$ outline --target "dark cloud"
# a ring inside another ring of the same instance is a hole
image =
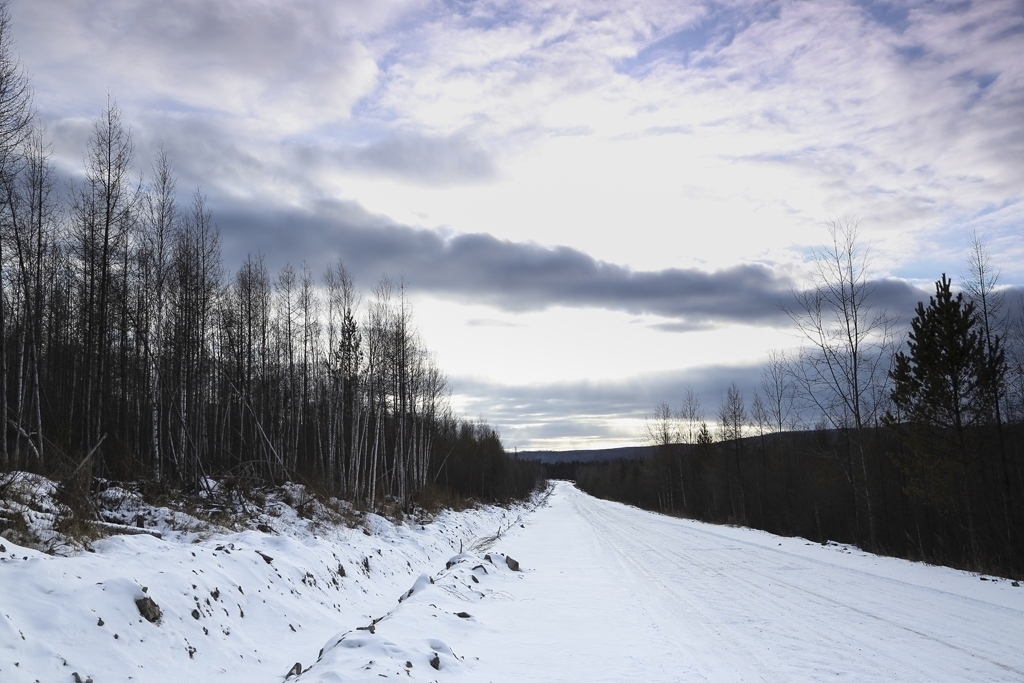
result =
[[[247,252],[263,251],[271,267],[305,260],[317,272],[340,258],[366,287],[385,275],[404,279],[410,288],[468,302],[483,303],[514,312],[542,310],[554,306],[599,308],[666,317],[668,331],[692,331],[715,323],[734,322],[761,325],[787,324],[782,305],[791,301],[791,280],[766,265],[744,264],[713,272],[673,268],[656,271],[639,271],[620,265],[600,261],[577,249],[502,240],[487,234],[464,234],[448,237],[433,231],[408,227],[369,213],[354,203],[321,203],[315,211],[261,210],[248,203],[218,207],[216,217],[223,230],[228,262],[240,262]],[[905,281],[892,279],[875,282],[876,303],[896,311],[910,311],[923,294]]]

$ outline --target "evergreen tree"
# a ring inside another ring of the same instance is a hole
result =
[[[696,444],[700,446],[709,446],[715,442],[705,421],[701,421],[700,427],[697,434],[696,440]]]
[[[919,302],[911,327],[907,353],[898,352],[891,375],[894,385],[891,395],[897,417],[890,412],[885,421],[909,437],[910,443],[899,463],[908,476],[908,489],[948,513],[957,514],[967,531],[972,549],[976,544],[972,494],[968,484],[972,467],[981,451],[980,442],[984,430],[978,429],[994,421],[995,399],[1000,393],[1005,373],[1005,357],[997,336],[988,344],[979,328],[973,303],[965,301],[963,294],[953,295],[949,281],[944,274],[927,306]]]
[[[930,298],[928,306],[919,303],[911,327],[908,345],[909,354],[897,352],[891,376],[895,384],[890,396],[909,422],[928,425],[959,435],[971,427],[986,423],[994,416],[995,400],[1005,375],[1005,360],[1000,338],[996,337],[987,345],[978,328],[973,303],[965,301],[962,293],[953,296],[950,287],[951,281],[944,275],[936,284],[936,295]]]

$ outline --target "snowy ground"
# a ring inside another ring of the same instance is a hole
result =
[[[64,559],[31,552],[7,542],[0,568],[0,681],[72,681],[76,671],[83,681],[281,681],[298,661],[302,672],[288,679],[302,683],[392,679],[434,681],[1024,681],[1024,589],[1004,580],[865,554],[855,549],[664,517],[585,496],[567,483],[556,483],[552,495],[538,509],[489,509],[445,514],[430,524],[397,526],[371,516],[369,537],[359,529],[340,529],[312,536],[297,522],[271,535],[252,531],[202,538],[116,537],[97,543],[97,552]],[[156,625],[141,618],[134,600],[150,595],[164,613]]]
[[[300,518],[296,506],[307,501],[297,486],[293,496],[272,495],[249,523],[264,527],[233,533],[217,529],[178,511],[148,506],[124,492],[109,490],[105,498],[123,497],[117,508],[123,522],[138,522],[163,536],[117,535],[95,542],[93,551],[62,558],[31,550],[0,536],[0,683],[73,681],[76,672],[81,681],[174,681],[281,681],[297,661],[307,668],[323,645],[335,634],[366,624],[389,611],[422,573],[432,573],[463,548],[486,541],[519,522],[527,508],[488,508],[439,515],[429,523],[396,525],[375,514],[356,517],[356,527],[325,525],[322,514],[308,513],[315,519]],[[28,513],[39,537],[62,553],[68,549],[49,542],[45,524],[51,502],[43,494]],[[148,596],[162,611],[156,624],[143,619],[135,601]],[[30,479],[30,488],[48,493],[48,481]]]

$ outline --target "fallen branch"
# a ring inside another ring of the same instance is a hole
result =
[[[113,534],[124,535],[148,535],[162,539],[162,532],[145,528],[120,524],[101,521],[91,521],[90,523],[95,526]]]
[[[68,478],[69,482],[75,477],[85,464],[89,461],[106,438],[107,434],[105,433],[93,447]]]

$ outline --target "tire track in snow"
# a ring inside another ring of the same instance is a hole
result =
[[[742,583],[764,594],[768,594],[791,608],[801,608],[810,623],[822,614],[822,609],[813,609],[792,600],[793,593],[802,593],[823,608],[833,606],[891,626],[961,653],[981,659],[1024,680],[1024,671],[999,661],[994,653],[981,654],[980,649],[991,645],[984,637],[976,640],[970,648],[951,642],[942,637],[886,616],[881,612],[868,610],[852,603],[779,577],[776,573],[765,570],[755,575],[765,578],[763,582],[754,581],[737,574],[730,575],[729,580],[735,583]],[[1019,611],[932,588],[870,574],[870,573],[788,553],[769,547],[738,541],[750,548],[787,554],[791,560],[812,562],[834,573],[853,574],[852,579],[842,583],[848,587],[855,582],[865,586],[867,579],[875,579],[909,591],[919,591],[941,597],[945,600],[960,603],[962,609],[983,607],[986,611],[994,609],[1007,612],[1019,617],[1024,617]],[[983,617],[970,619],[962,612],[946,614],[943,623],[954,618],[979,633],[984,632],[987,622]],[[873,603],[878,609],[886,610],[911,623],[916,615],[904,609],[905,603],[889,601],[883,604]],[[675,557],[688,559],[699,565],[699,561],[694,555],[679,553]],[[933,603],[936,613],[944,611],[937,602]],[[652,551],[666,557],[671,556],[653,547]],[[874,645],[874,639],[864,641],[865,646]],[[737,540],[719,536],[731,543]],[[828,637],[819,632],[815,637]],[[920,613],[920,604],[914,612]],[[859,595],[870,592],[864,589]],[[795,567],[791,569],[810,569]]]
[[[681,521],[594,499],[575,491],[569,491],[574,509],[606,537],[620,563],[628,563],[640,577],[658,587],[661,595],[682,608],[681,618],[699,617],[702,627],[715,636],[715,647],[724,655],[757,661],[757,671],[746,675],[756,680],[775,680],[842,670],[845,658],[852,667],[864,656],[876,657],[875,668],[893,667],[893,671],[876,671],[879,681],[906,670],[907,651],[932,651],[936,645],[955,654],[958,660],[980,660],[973,674],[990,680],[997,670],[1000,678],[1012,673],[1011,681],[1024,678],[1020,667],[1001,661],[1006,653],[1005,644],[984,637],[993,610],[1020,621],[1019,611],[933,588],[913,584],[685,526]],[[776,671],[766,662],[779,660],[764,643],[758,652],[739,643],[755,641],[766,634],[771,644],[787,646],[795,656],[803,653],[803,665],[812,664],[812,670],[787,665]],[[791,632],[758,634],[756,626],[771,627],[771,613],[788,614],[784,621]],[[928,669],[943,678],[946,656],[919,662],[918,678]],[[813,588],[780,577],[781,571],[807,569]],[[730,623],[719,615],[724,607],[743,619],[743,601],[752,605],[744,623]],[[961,644],[943,636],[943,629],[962,637],[965,632],[978,635]],[[708,579],[724,582],[718,595],[706,590]],[[790,567],[763,560],[784,555]],[[694,531],[703,535],[702,548],[693,548]],[[805,660],[813,650],[821,660],[817,666]],[[697,589],[691,598],[681,593],[681,587]],[[920,624],[922,611],[936,618]],[[819,586],[823,576],[832,581],[831,586]],[[741,560],[729,565],[730,554]],[[923,597],[928,604],[924,608],[918,603]]]
[[[781,550],[772,546],[732,537],[713,531],[714,525],[707,524],[707,528],[692,526],[686,526],[687,533],[700,534],[711,538],[718,542],[736,544],[760,551],[764,551],[779,555],[790,561],[794,560],[815,565],[830,571],[840,571],[853,576],[865,577],[870,580],[891,584],[895,587],[930,593],[943,598],[979,607],[984,609],[1001,611],[1011,618],[1024,618],[1024,611],[940,589],[846,566],[803,555],[798,555],[786,550]],[[683,519],[660,515],[655,516],[667,523]],[[744,529],[753,533],[762,533],[768,536],[773,536],[767,532]],[[623,506],[638,512],[647,513],[637,508]]]
[[[692,674],[709,681],[729,680],[779,680],[783,676],[733,636],[728,625],[684,596],[649,567],[650,563],[636,559],[641,556],[646,560],[661,555],[660,550],[655,543],[641,543],[644,534],[630,535],[620,522],[610,517],[600,505],[592,505],[590,500],[577,495],[572,501],[574,509],[594,527],[606,550],[610,550],[621,566],[630,575],[637,595],[645,605],[652,622],[652,627],[659,631],[674,629],[677,636],[685,633],[685,638],[672,638],[671,634],[664,634],[668,640],[689,645],[686,652]],[[684,625],[690,623],[697,623],[701,633],[695,633]],[[698,636],[701,642],[697,647],[693,647],[693,636]],[[650,586],[659,587],[657,594],[650,591]],[[696,667],[691,662],[695,659],[700,661]],[[665,602],[665,596],[674,600]]]

